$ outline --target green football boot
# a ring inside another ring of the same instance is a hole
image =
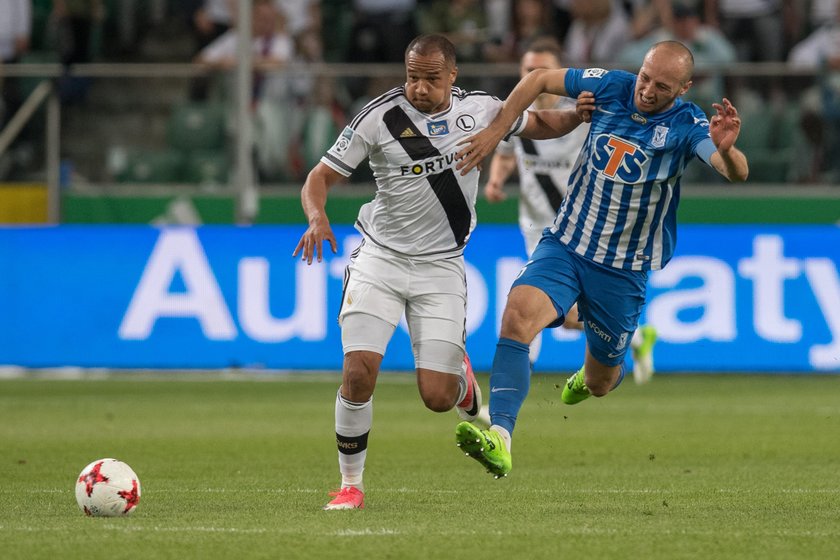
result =
[[[466,454],[479,462],[496,478],[505,477],[510,471],[512,467],[511,455],[499,433],[493,430],[482,430],[469,422],[461,422],[456,428],[456,443]]]
[[[588,388],[585,384],[585,380],[584,369],[582,368],[568,379],[561,394],[561,399],[565,404],[574,405],[588,398],[591,394]]]

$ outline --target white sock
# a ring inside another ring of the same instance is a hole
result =
[[[355,403],[342,397],[340,388],[336,398],[335,411],[335,424],[339,466],[342,478],[342,487],[353,486],[363,491],[363,473],[366,456],[368,434],[372,425],[372,398],[365,403]]]
[[[640,328],[637,328],[634,333],[631,339],[630,344],[631,348],[635,349],[640,347],[643,341],[642,333]]]
[[[459,389],[459,393],[455,404],[459,404],[463,401],[467,394],[468,388],[467,382],[466,367],[466,362],[462,362],[462,368],[461,373],[458,377]]]
[[[511,434],[503,427],[493,424],[489,429],[497,432],[502,437],[507,449],[510,453],[512,442]]]
[[[529,360],[532,365],[534,364],[539,356],[541,350],[542,336],[542,332],[540,332],[532,341],[529,347]]]

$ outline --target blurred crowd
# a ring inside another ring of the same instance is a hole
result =
[[[756,119],[755,133],[744,133],[744,142],[755,142],[753,158],[765,158],[771,168],[779,162],[779,150],[791,151],[789,166],[767,172],[798,181],[820,180],[838,171],[829,155],[840,149],[840,0],[253,0],[254,76],[253,99],[259,169],[265,181],[300,180],[356,110],[368,99],[400,81],[364,78],[333,80],[311,75],[286,76],[276,70],[316,62],[349,63],[401,63],[406,45],[418,33],[444,33],[456,44],[459,63],[516,63],[530,40],[550,35],[564,45],[564,66],[622,67],[635,72],[652,43],[676,38],[694,51],[698,74],[689,96],[705,109],[725,94],[742,110],[747,127]],[[235,66],[238,1],[232,0],[0,0],[0,55],[3,63],[49,60],[48,52],[60,63],[191,60],[218,72],[191,81],[184,97],[196,104],[230,96],[230,80],[216,77]],[[775,62],[818,71],[803,79],[763,77],[757,80],[707,71],[737,62]],[[158,27],[165,25],[189,43],[188,53],[180,51],[167,60],[146,56],[142,47]],[[511,78],[464,80],[460,86],[481,88],[504,98],[517,80]],[[8,78],[4,84],[0,114],[4,123],[21,103],[21,93]],[[84,98],[89,83],[68,78],[61,83],[63,101],[70,103]],[[799,142],[808,148],[808,157],[792,156],[792,144]]]

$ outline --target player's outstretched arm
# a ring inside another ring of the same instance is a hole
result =
[[[516,167],[516,156],[511,154],[507,154],[496,152],[493,157],[490,166],[488,181],[484,189],[484,193],[487,200],[492,203],[504,201],[507,197],[504,191],[504,185]]]
[[[343,179],[343,176],[320,161],[308,175],[301,192],[301,200],[303,209],[309,224],[291,256],[295,257],[300,253],[302,259],[310,265],[315,257],[321,263],[323,255],[323,242],[328,241],[333,252],[337,253],[337,243],[329,222],[325,209],[328,191],[331,186]]]
[[[710,122],[710,136],[718,151],[711,155],[711,163],[718,172],[729,180],[735,182],[745,181],[749,172],[748,163],[745,156],[735,145],[741,126],[741,121],[736,109],[727,98],[723,98],[722,104],[712,104],[716,112]]]
[[[521,136],[535,140],[560,137],[569,133],[582,123],[580,115],[576,110],[539,110],[530,112],[527,125],[521,134]]]
[[[517,85],[504,103],[502,108],[493,121],[487,128],[461,142],[462,149],[455,156],[460,160],[456,167],[464,175],[476,167],[495,150],[498,143],[508,132],[516,119],[527,109],[540,93],[545,92],[566,95],[565,84],[566,69],[549,70],[545,69],[538,69],[527,74]]]

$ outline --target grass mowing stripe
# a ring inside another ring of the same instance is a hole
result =
[[[592,399],[573,407],[560,405],[557,376],[535,376],[514,437],[513,471],[508,479],[495,481],[454,447],[455,413],[435,415],[422,407],[412,375],[385,376],[377,388],[366,474],[366,510],[350,512],[320,511],[338,480],[332,415],[338,376],[267,383],[260,379],[142,379],[131,374],[109,376],[108,380],[0,379],[0,549],[6,558],[180,558],[428,558],[430,545],[437,551],[474,550],[464,543],[478,543],[498,558],[554,558],[567,555],[602,558],[833,558],[840,531],[836,469],[840,456],[840,413],[837,376],[662,376],[643,388],[628,383],[605,399]],[[72,484],[80,469],[94,458],[115,456],[129,463],[139,474],[144,491],[138,511],[130,519],[86,519],[76,507]]]
[[[323,488],[299,489],[254,488],[250,489],[232,488],[199,488],[195,489],[175,488],[165,488],[166,493],[207,493],[216,494],[233,492],[238,493],[281,494],[323,494]],[[563,489],[564,494],[580,493],[585,494],[679,494],[679,491],[648,488],[648,489]],[[409,493],[428,494],[455,495],[460,493],[456,490],[405,488],[392,489],[386,488],[375,488],[375,494],[405,494]],[[772,494],[840,494],[840,488],[809,489],[797,488],[784,488],[780,489],[770,489],[765,492]],[[73,490],[56,489],[38,489],[22,490],[0,489],[0,494],[42,494],[46,493],[73,494]],[[715,491],[725,494],[751,494],[752,492],[738,488],[720,488]],[[537,495],[548,495],[555,494],[557,490],[533,489],[528,489],[519,491]],[[492,489],[483,489],[482,494],[508,494],[506,490]]]
[[[133,526],[102,524],[97,530],[131,533],[194,533],[287,534],[301,534],[302,529],[260,528],[253,529],[229,527],[182,526],[174,527],[144,526]],[[425,529],[416,529],[398,530],[386,528],[365,528],[360,530],[346,529],[317,533],[306,531],[307,536],[388,536],[404,534],[451,536],[481,536],[485,531],[457,528],[429,532]],[[603,536],[636,535],[638,531],[628,528],[569,527],[571,528],[552,528],[535,532],[539,534],[564,535],[588,535]],[[831,538],[840,536],[840,530],[830,531],[818,531],[762,530],[757,534],[735,531],[730,532],[733,537],[768,537]],[[640,533],[655,536],[660,535],[685,536],[715,536],[715,532],[708,531],[688,530],[673,531],[657,529],[642,529]],[[33,533],[71,531],[70,527],[55,527],[47,529],[40,526],[22,526],[6,527],[0,526],[0,530],[6,530]]]

